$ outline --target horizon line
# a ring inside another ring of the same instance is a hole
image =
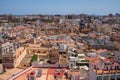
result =
[[[22,15],[20,16],[24,15],[22,16],[27,15],[79,15],[83,14],[88,15],[96,15],[100,16],[98,15],[102,16],[111,14],[115,15],[116,14],[120,14],[120,13],[116,12],[117,13],[113,13],[101,14],[96,14],[92,13],[94,14],[84,13],[78,13],[80,14],[76,13],[69,13],[63,14],[57,13],[53,14],[55,13],[51,14],[47,14],[39,13],[40,14],[36,13],[32,13],[28,14],[30,13],[26,14],[18,14],[8,13],[4,13],[0,14],[1,15],[12,15],[17,16]]]

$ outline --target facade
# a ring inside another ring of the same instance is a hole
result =
[[[2,54],[2,44],[0,44],[0,61],[2,57],[1,58]]]
[[[20,46],[20,44],[18,43],[13,43],[8,42],[1,44],[1,54],[7,54],[5,53],[11,54],[9,53],[13,54]]]
[[[4,71],[3,65],[1,63],[0,65],[0,73],[1,75]]]
[[[100,63],[96,63],[90,64],[89,76],[89,80],[120,80],[120,65],[118,63],[110,61],[109,59],[104,59],[106,60],[102,60]]]
[[[13,68],[14,66],[14,56],[13,56],[15,51],[20,47],[20,44],[19,43],[15,43],[5,42],[7,43],[0,44],[0,53],[1,57],[0,55],[1,59],[0,57],[2,63],[4,67],[9,68]]]
[[[97,24],[96,27],[96,31],[102,33],[108,34],[112,34],[112,26],[108,24]]]
[[[3,67],[8,68],[13,68],[14,66],[14,59],[13,54],[5,54],[3,55],[2,56],[2,63]]]
[[[59,62],[59,55],[58,50],[51,50],[49,54],[49,57],[50,63],[54,64]]]

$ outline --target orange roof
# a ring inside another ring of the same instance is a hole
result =
[[[114,62],[115,67],[116,66],[118,66],[120,65],[116,62]]]
[[[112,60],[108,59],[103,59],[104,62],[110,62]]]
[[[106,49],[100,49],[95,52],[100,53],[107,51]]]
[[[91,62],[92,65],[98,65],[98,62]]]
[[[91,62],[98,62],[100,60],[99,57],[94,58],[92,57],[86,57],[88,58],[85,58]]]
[[[97,70],[97,74],[107,74],[111,71],[112,72],[117,72],[115,71],[120,72],[120,70]]]
[[[48,75],[54,75],[55,69],[49,69],[48,71]]]
[[[80,75],[80,72],[78,71],[69,71],[68,73],[76,75]]]

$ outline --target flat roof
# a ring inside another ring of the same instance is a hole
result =
[[[16,50],[14,55],[17,56],[19,56],[24,49],[24,47],[21,47]]]
[[[46,80],[47,76],[48,69],[44,68],[33,68],[32,66],[22,71],[16,75],[12,77],[11,77],[7,80],[24,80],[22,79],[27,80],[27,75],[30,74],[30,73],[35,71],[36,70],[41,69],[42,71],[42,77],[41,75],[40,80]],[[39,80],[39,79],[40,78],[36,79]]]
[[[23,58],[21,62],[19,63],[25,64],[29,64],[31,60],[31,58]]]
[[[7,69],[5,73],[4,74],[0,74],[0,80],[6,80],[12,76],[13,76],[14,73],[18,73],[24,69],[14,68],[12,69]]]

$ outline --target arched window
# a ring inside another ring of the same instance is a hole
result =
[[[108,70],[108,66],[107,65],[106,70]]]
[[[37,51],[37,53],[41,53],[41,51]]]
[[[43,51],[43,53],[46,53],[46,51]]]
[[[94,65],[94,69],[96,69],[96,65]]]
[[[35,53],[34,49],[32,52]]]

